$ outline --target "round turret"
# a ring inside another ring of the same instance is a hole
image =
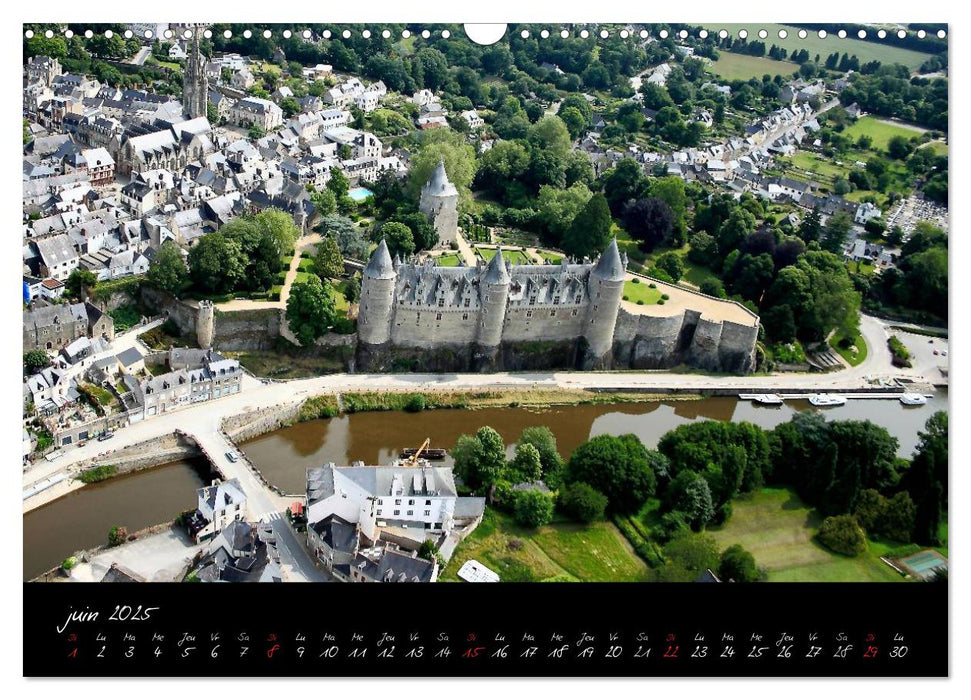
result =
[[[360,342],[373,345],[380,345],[389,341],[396,279],[396,271],[385,240],[383,238],[363,271],[358,320],[358,334]]]
[[[593,266],[590,272],[588,283],[589,303],[584,335],[588,345],[586,363],[595,366],[605,364],[613,345],[613,337],[626,277],[626,267],[614,238]]]
[[[480,283],[480,291],[482,303],[482,308],[478,338],[479,344],[485,347],[497,347],[501,340],[511,279],[500,247],[485,270]]]
[[[200,300],[196,323],[196,328],[197,342],[201,348],[211,348],[214,340],[214,307],[211,300]]]

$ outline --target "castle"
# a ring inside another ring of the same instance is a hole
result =
[[[456,187],[449,179],[445,169],[444,161],[440,160],[436,169],[427,183],[423,186],[420,197],[419,210],[432,221],[438,235],[439,243],[442,247],[447,247],[456,242],[458,221],[458,192]]]
[[[573,263],[566,260],[560,265],[507,265],[500,249],[489,263],[474,267],[437,267],[430,258],[421,263],[393,262],[383,239],[363,271],[358,323],[359,341],[362,345],[426,348],[441,344],[477,347],[482,356],[494,356],[502,343],[527,343],[585,340],[583,367],[603,366],[609,357],[626,274],[626,264],[614,240],[595,263]]]
[[[556,367],[661,369],[684,364],[712,371],[747,373],[754,369],[759,317],[740,305],[664,284],[670,294],[668,306],[641,307],[623,299],[628,263],[613,240],[596,261],[573,262],[565,258],[560,264],[508,265],[499,249],[488,263],[482,261],[475,267],[438,267],[430,257],[421,262],[392,260],[385,241],[381,242],[364,269],[358,319],[358,363],[361,369],[386,369],[410,351],[422,367],[442,371],[492,371],[500,369],[547,369]],[[434,354],[449,351],[446,361],[436,361]]]

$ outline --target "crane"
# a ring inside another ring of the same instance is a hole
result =
[[[409,464],[413,467],[416,466],[420,455],[430,444],[430,438],[426,438],[421,445],[408,460]]]

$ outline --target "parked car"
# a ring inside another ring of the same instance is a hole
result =
[[[231,451],[230,451],[225,454],[225,455],[228,460],[233,463],[237,462],[238,460],[238,456],[235,452]]]
[[[97,440],[102,442],[112,438],[114,437],[114,433],[109,431],[109,432],[102,433],[102,434],[98,436]]]

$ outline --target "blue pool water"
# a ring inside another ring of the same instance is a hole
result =
[[[358,187],[348,190],[348,196],[356,202],[363,201],[369,197],[373,196],[373,192],[365,187]]]

